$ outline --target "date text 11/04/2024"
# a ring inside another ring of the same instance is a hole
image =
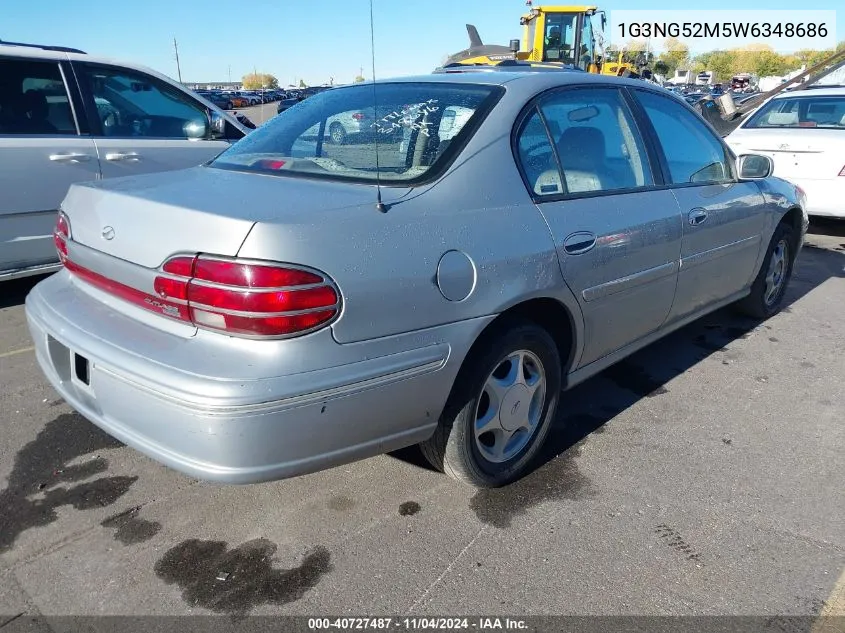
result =
[[[392,629],[403,630],[468,630],[485,631],[508,630],[522,630],[527,628],[525,621],[519,619],[504,617],[481,617],[471,618],[463,617],[451,618],[425,617],[379,618],[346,617],[342,618],[308,618],[308,630],[325,630],[344,631],[367,630],[388,630]]]

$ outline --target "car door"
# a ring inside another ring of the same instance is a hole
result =
[[[59,264],[52,237],[57,210],[72,183],[98,179],[100,173],[94,141],[78,125],[65,78],[65,70],[59,61],[6,56],[0,58],[0,177],[0,278],[11,275],[24,269]]]
[[[525,183],[548,224],[557,249],[562,275],[580,304],[585,326],[584,350],[578,366],[587,365],[659,329],[669,314],[675,293],[682,228],[678,204],[670,191],[657,188],[652,166],[653,158],[637,126],[625,94],[616,87],[563,88],[543,95],[525,115],[516,134],[516,152]]]
[[[682,319],[702,310],[708,306],[737,294],[752,283],[760,253],[765,222],[765,202],[756,182],[739,182],[736,177],[733,157],[721,139],[691,110],[671,98],[646,89],[635,89],[634,93],[658,142],[658,154],[665,182],[677,200],[684,218],[678,290],[669,320]]]
[[[187,168],[199,165],[211,159],[229,146],[228,141],[214,139],[211,133],[206,106],[189,94],[158,78],[142,72],[113,66],[75,62],[74,68],[85,98],[101,164],[102,177],[107,178]]]

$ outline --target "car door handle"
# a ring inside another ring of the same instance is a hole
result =
[[[140,159],[140,155],[135,152],[111,152],[106,153],[105,158],[107,161],[120,161],[125,160],[136,161]]]
[[[57,153],[55,154],[50,154],[48,159],[52,162],[73,162],[71,163],[86,162],[92,158],[89,154],[79,153]]]
[[[706,221],[708,215],[706,210],[702,208],[696,208],[689,211],[688,218],[689,224],[693,226],[697,226],[701,224]]]
[[[569,254],[574,255],[586,253],[594,247],[596,243],[596,235],[588,232],[578,232],[572,234],[565,239],[563,245],[564,251]]]

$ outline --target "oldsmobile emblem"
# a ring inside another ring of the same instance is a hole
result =
[[[101,232],[102,237],[106,240],[112,240],[115,235],[115,231],[113,227],[109,226],[105,226]]]

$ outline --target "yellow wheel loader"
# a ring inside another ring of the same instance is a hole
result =
[[[645,56],[618,52],[613,60],[606,57],[603,45],[606,14],[595,6],[579,5],[532,6],[531,0],[528,0],[529,11],[521,16],[520,23],[523,28],[523,40],[510,40],[509,46],[483,44],[475,26],[466,24],[470,42],[468,48],[449,56],[443,67],[459,65],[491,65],[507,60],[523,61],[539,66],[570,68],[579,68],[587,72],[611,75],[650,78],[651,74],[647,67]],[[598,29],[593,23],[594,16],[599,18]]]

